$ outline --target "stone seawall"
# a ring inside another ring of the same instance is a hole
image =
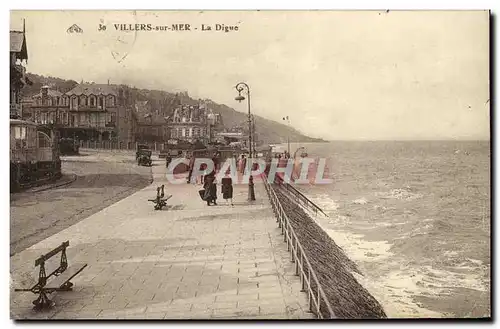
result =
[[[310,262],[331,305],[336,317],[348,319],[368,319],[387,318],[386,314],[381,305],[355,278],[352,274],[354,272],[362,275],[354,262],[349,259],[344,252],[328,235],[295,201],[285,189],[272,185],[275,192],[303,248],[306,255]],[[326,308],[321,310],[324,316],[328,316]],[[312,289],[317,292],[317,288],[313,283]]]

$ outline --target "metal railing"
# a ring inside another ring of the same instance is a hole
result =
[[[320,283],[317,276],[312,267],[297,236],[290,223],[290,221],[281,204],[273,188],[267,180],[267,177],[263,177],[264,185],[274,212],[277,218],[278,225],[281,229],[284,236],[284,240],[287,244],[288,250],[291,252],[292,260],[295,264],[295,274],[299,276],[302,286],[302,291],[307,292],[310,310],[311,312],[315,313],[318,318],[325,318],[321,311],[321,307],[325,306],[328,314],[327,318],[332,319],[336,317]],[[316,290],[315,292],[312,286],[312,282],[315,282]],[[305,270],[307,268],[307,274]]]
[[[295,200],[303,206],[308,208],[312,210],[317,216],[318,212],[322,213],[324,216],[328,217],[328,216],[323,210],[307,197],[293,186],[290,184],[284,181],[283,178],[278,175],[276,175],[277,180],[279,181],[277,185],[281,187],[281,188],[285,188],[289,193],[291,195],[295,198]]]

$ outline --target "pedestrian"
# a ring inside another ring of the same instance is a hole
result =
[[[246,167],[246,159],[245,154],[243,154],[241,159],[240,166],[240,171],[243,175],[245,173]]]
[[[217,205],[216,201],[217,197],[217,190],[215,178],[215,174],[213,172],[205,176],[204,181],[204,187],[205,191],[204,196],[204,201],[206,201],[208,206],[212,205]]]
[[[231,201],[231,206],[233,206],[233,202],[232,197],[233,199],[233,193],[232,178],[229,176],[222,178],[221,183],[221,190],[223,197],[224,201],[225,199],[227,204],[229,198]]]
[[[194,155],[190,155],[189,158],[189,166],[188,183],[195,183],[195,179],[192,176],[192,175],[194,168],[195,159]]]
[[[206,163],[202,163],[200,167],[200,169],[202,172],[201,176],[199,178],[201,186],[202,185],[204,185],[204,178],[207,178],[205,177],[209,175],[204,171],[207,169],[207,165]]]
[[[172,158],[170,154],[169,153],[166,157],[166,165],[167,169],[170,164],[172,160]]]

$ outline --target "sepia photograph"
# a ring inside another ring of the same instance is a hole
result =
[[[10,221],[9,306],[11,320],[295,320],[479,319],[491,321],[491,238],[492,121],[490,68],[492,13],[488,10],[384,10],[10,10]]]

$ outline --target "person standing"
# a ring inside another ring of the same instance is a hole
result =
[[[212,205],[217,205],[216,201],[217,197],[217,190],[214,171],[211,173],[205,176],[204,181],[204,188],[205,190],[204,199],[207,203],[208,206]]]
[[[193,179],[192,175],[194,168],[195,159],[194,155],[188,155],[189,159],[189,166],[188,170],[189,170],[187,183],[193,183]]]
[[[231,201],[231,206],[233,206],[233,200],[232,202],[233,194],[232,177],[223,177],[221,181],[221,190],[223,195],[223,199],[226,200],[226,204],[228,201],[229,198]]]

